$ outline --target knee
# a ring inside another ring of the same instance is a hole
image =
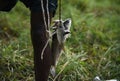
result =
[[[31,27],[31,35],[36,37],[36,38],[40,37],[44,37],[45,35],[45,33],[46,31],[44,26],[33,26],[35,27]]]

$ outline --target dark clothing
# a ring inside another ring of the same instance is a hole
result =
[[[41,12],[42,10],[42,6],[41,8],[42,4],[41,6],[41,0],[19,0],[24,3],[26,7],[28,7],[31,11],[36,12]],[[18,0],[0,0],[0,11],[9,11],[14,7]],[[49,7],[48,5],[49,8],[48,8],[50,12],[55,12],[57,7],[57,0],[48,0],[48,3]],[[46,2],[47,0],[43,0],[43,3],[45,11],[46,11],[47,7]]]
[[[30,9],[31,10],[37,12],[42,10],[42,6],[41,8],[42,4],[41,6],[41,0],[19,0],[22,2],[27,6],[25,7],[29,7]],[[55,11],[57,7],[57,0],[48,0],[49,7],[49,11]],[[47,0],[43,0],[44,9],[48,9],[46,7]]]
[[[35,81],[48,81],[49,73],[51,65],[51,53],[52,55],[51,49],[49,43],[45,49],[43,56],[43,59],[41,59],[41,53],[43,49],[43,48],[46,44],[46,43],[49,38],[47,35],[45,27],[45,22],[47,23],[47,29],[48,27],[48,14],[46,13],[43,15],[42,11],[41,0],[19,0],[24,3],[26,7],[30,9],[31,13],[31,19],[30,17],[31,25],[31,36],[32,42],[34,53],[34,61],[35,77]],[[9,11],[14,7],[18,0],[0,0],[0,11]],[[57,0],[48,0],[49,1],[49,5],[48,6],[50,14],[49,13],[50,18],[49,16],[50,22],[52,18],[53,17],[57,7]],[[45,12],[47,11],[47,6],[46,2],[47,0],[43,0],[43,4]],[[46,22],[45,20],[44,22],[44,17],[42,16],[46,15],[45,16]]]
[[[0,0],[0,11],[6,11],[6,12],[11,10],[15,5],[17,2],[17,0]]]

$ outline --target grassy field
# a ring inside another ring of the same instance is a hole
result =
[[[93,81],[94,77],[98,76],[103,79],[116,79],[120,80],[120,0],[76,0],[72,1],[68,0],[62,0],[62,17],[63,19],[70,18],[72,19],[71,36],[67,41],[65,46],[65,50],[66,50],[61,56],[60,60],[57,67],[58,81]],[[33,52],[30,37],[30,25],[29,21],[30,13],[28,9],[21,3],[19,2],[16,6],[10,13],[0,12],[0,81],[34,81],[33,56]],[[58,10],[56,14],[56,15],[53,20],[58,18]]]

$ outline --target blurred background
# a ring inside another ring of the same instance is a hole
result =
[[[103,79],[116,79],[120,80],[120,0],[62,0],[62,19],[70,18],[72,19],[71,36],[67,41],[65,45],[65,52],[63,52],[60,58],[60,60],[57,67],[58,81],[93,81],[93,79],[97,76],[98,76]],[[30,36],[30,19],[29,21],[30,15],[30,11],[20,2],[18,2],[16,6],[8,13],[4,12],[0,12],[0,81],[33,81],[34,79],[33,58],[33,53]],[[57,12],[53,20],[58,19],[59,13],[58,9]],[[52,80],[51,76],[50,79]]]

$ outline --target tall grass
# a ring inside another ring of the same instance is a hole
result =
[[[68,40],[67,40],[65,48],[66,51],[62,54],[59,62],[57,68],[57,72],[58,76],[56,77],[58,81],[93,81],[93,80],[95,76],[99,76],[103,79],[112,79],[114,78],[120,80],[120,76],[119,78],[120,72],[120,33],[119,35],[120,29],[120,5],[120,1],[118,0],[75,0],[73,1],[67,0],[63,1],[62,2],[62,19],[70,18],[72,19],[71,36]],[[14,9],[11,12],[7,13],[0,12],[0,81],[32,81],[34,80],[33,59],[32,44],[31,46],[30,34],[29,29],[30,29],[29,20],[29,11],[22,3],[18,3]],[[59,14],[58,16],[59,11],[58,10],[54,19],[58,19]],[[54,79],[50,77],[51,81],[52,80]]]

